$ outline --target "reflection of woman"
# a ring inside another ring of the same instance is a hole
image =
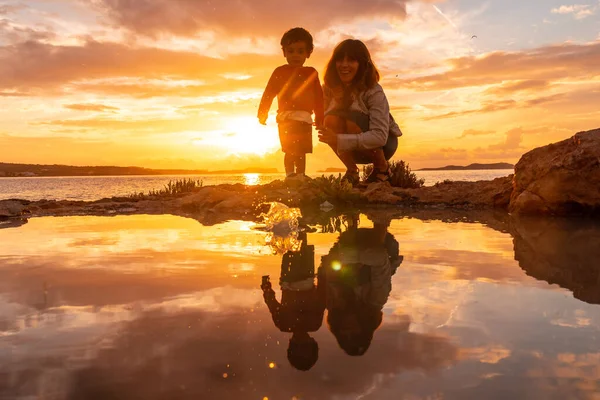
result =
[[[357,163],[365,164],[373,163],[373,172],[366,178],[365,183],[386,181],[390,179],[389,160],[395,152],[398,144],[397,137],[402,134],[391,115],[388,102],[382,88],[378,83],[380,76],[364,43],[358,40],[349,39],[340,43],[335,49],[326,69],[324,80],[325,117],[324,126],[319,132],[319,140],[330,145],[347,169],[343,179],[354,185],[358,184],[359,174]]]
[[[398,253],[398,243],[387,231],[387,223],[375,223],[372,229],[352,228],[341,234],[339,240],[322,260],[323,268],[325,268],[327,281],[327,296],[328,324],[339,345],[347,354],[355,356],[362,355],[366,352],[370,345],[375,331],[382,322],[382,311],[391,290],[391,277],[403,259]]]

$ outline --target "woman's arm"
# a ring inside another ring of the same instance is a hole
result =
[[[386,143],[388,138],[390,118],[389,117],[389,103],[381,87],[378,85],[373,89],[369,90],[365,95],[365,104],[369,111],[369,130],[360,134],[353,135],[347,134],[341,135],[337,135],[337,148],[338,152],[346,152],[354,150],[368,150],[383,147]]]

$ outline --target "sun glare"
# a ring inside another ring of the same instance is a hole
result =
[[[277,134],[276,126],[272,125],[263,126],[259,124],[256,118],[250,117],[235,117],[229,119],[225,122],[225,126],[222,146],[233,154],[251,154],[262,155],[277,150],[279,146],[279,142]]]

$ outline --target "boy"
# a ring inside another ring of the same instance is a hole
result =
[[[281,145],[284,156],[284,162],[286,177],[305,176],[306,166],[306,153],[312,153],[312,113],[315,113],[315,125],[320,129],[323,121],[323,94],[317,71],[313,67],[303,67],[305,62],[310,56],[314,48],[312,35],[303,28],[293,28],[285,33],[281,40],[282,51],[288,63],[275,69],[270,78],[266,87],[259,106],[258,115],[259,122],[265,125],[273,99],[277,96],[278,102],[277,120]]]
[[[282,257],[280,284],[282,290],[281,303],[277,301],[276,297],[268,276],[263,276],[261,286],[264,300],[272,316],[275,326],[283,332],[288,332],[292,333],[287,350],[289,363],[298,370],[307,371],[317,362],[319,349],[316,341],[308,333],[318,331],[322,324],[326,304],[325,297],[325,285],[322,273],[318,274],[317,285],[315,283],[314,246],[307,244],[306,232],[300,232],[301,247],[299,251],[288,251]]]

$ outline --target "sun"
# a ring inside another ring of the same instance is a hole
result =
[[[221,146],[232,154],[249,154],[264,155],[270,152],[276,151],[279,147],[279,142],[276,125],[270,125],[264,126],[259,124],[256,118],[243,116],[245,117],[235,117],[227,119],[224,125],[223,133],[219,141]]]

